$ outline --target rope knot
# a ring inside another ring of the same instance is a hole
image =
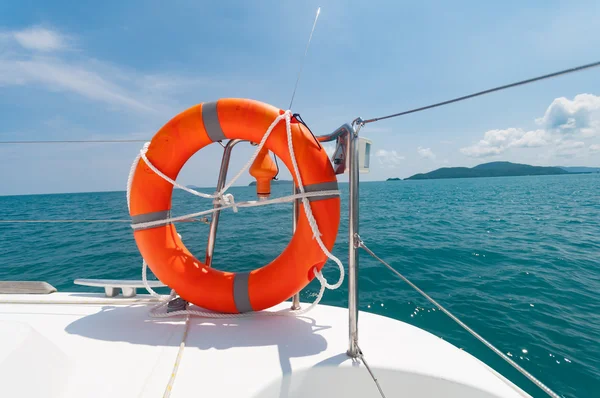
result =
[[[227,194],[220,194],[215,198],[216,202],[222,206],[231,206],[234,212],[236,213],[238,212],[238,208],[235,202],[235,200],[234,195],[230,193],[225,193]]]

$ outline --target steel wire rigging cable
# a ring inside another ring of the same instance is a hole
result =
[[[20,141],[0,141],[0,144],[58,144],[81,143],[143,143],[148,141],[148,139],[143,140],[141,139],[114,139],[108,140],[42,140]]]
[[[297,77],[292,95],[288,109],[292,109],[292,107],[296,92],[301,75],[303,70],[304,64],[312,38],[318,19],[320,12],[320,6],[317,10],[316,14],[310,34],[306,46],[303,58],[302,59],[299,71]]]
[[[30,220],[18,219],[13,220],[0,220],[0,224],[8,224],[31,223],[127,223],[131,224],[131,219],[44,219],[36,219]],[[201,218],[192,218],[181,220],[176,220],[173,222],[201,222],[205,224],[209,223],[208,217],[203,217]]]
[[[373,118],[361,121],[366,124],[418,112],[446,105],[458,102],[499,91],[519,86],[568,74],[600,66],[600,61],[591,63],[571,68],[548,74],[535,77],[496,87],[459,97],[421,107],[408,110],[390,115]]]
[[[410,286],[431,303],[437,307],[441,311],[449,317],[466,331],[499,356],[548,395],[554,398],[559,398],[561,397],[543,383],[494,346],[464,323],[458,318],[432,298],[403,275],[369,249],[357,233],[356,235],[357,243],[357,247],[361,248],[386,267],[399,278]]]

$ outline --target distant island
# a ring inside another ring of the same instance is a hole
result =
[[[400,181],[403,179],[399,178],[389,178],[385,181]]]
[[[600,173],[600,167],[561,167],[563,166],[559,167],[571,173]]]
[[[293,184],[293,181],[291,180],[272,180],[271,183],[271,185],[289,185]],[[249,186],[254,186],[256,185],[256,181],[251,181],[253,182],[250,182]]]
[[[595,172],[599,172],[600,168],[574,167],[554,167],[534,166],[503,161],[482,164],[471,168],[463,167],[448,167],[442,168],[426,173],[419,173],[405,179],[408,180],[440,179],[457,178],[498,177],[509,176],[557,175],[570,174],[585,174]]]

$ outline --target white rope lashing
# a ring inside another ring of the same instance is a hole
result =
[[[338,281],[331,286],[320,272],[314,274],[324,286],[331,290],[334,290],[340,287],[343,282],[345,272],[341,261],[327,249],[321,239],[321,235],[307,198],[297,163],[293,146],[292,138],[291,125],[290,110],[285,113],[286,128],[288,143],[288,148],[292,162],[293,167],[297,180],[302,199],[304,211],[311,227],[315,239],[326,256],[337,264],[339,268],[340,274]]]
[[[303,194],[300,193],[282,197],[258,201],[251,201],[235,202],[232,194],[227,194],[223,195],[222,205],[216,208],[206,210],[175,217],[171,217],[159,220],[142,223],[138,223],[131,226],[134,230],[139,229],[144,229],[152,227],[164,225],[166,223],[176,222],[211,214],[215,212],[230,208],[236,211],[237,208],[242,208],[263,206],[272,204],[287,203],[300,199],[312,197],[339,195],[341,191],[337,190],[327,190],[323,191],[307,192]]]
[[[142,270],[142,279],[145,289],[154,297],[160,299],[161,303],[154,307],[150,311],[151,316],[161,318],[182,315],[194,315],[202,317],[219,318],[236,318],[261,315],[268,316],[276,316],[287,315],[294,316],[303,314],[309,311],[319,303],[323,296],[325,289],[335,290],[340,287],[344,279],[344,267],[340,260],[327,249],[322,240],[318,225],[312,211],[308,198],[313,197],[339,195],[340,190],[333,190],[313,192],[306,192],[302,180],[294,152],[291,125],[291,111],[287,110],[273,121],[263,136],[253,155],[240,171],[218,192],[214,194],[206,194],[181,185],[164,174],[151,163],[146,155],[150,143],[145,144],[132,164],[127,183],[127,203],[130,210],[130,200],[132,181],[139,162],[142,159],[154,173],[173,185],[194,195],[208,199],[213,199],[219,206],[215,208],[195,213],[132,225],[132,229],[142,229],[209,214],[229,208],[237,212],[238,208],[253,207],[302,200],[305,213],[315,239],[323,253],[338,265],[340,276],[337,282],[330,285],[320,271],[315,267],[313,271],[321,286],[314,302],[307,307],[300,310],[261,311],[236,314],[221,313],[193,310],[184,310],[169,312],[160,312],[175,295],[174,291],[167,297],[159,295],[147,283],[147,263],[143,259]],[[226,192],[243,174],[252,164],[265,144],[268,138],[278,123],[284,119],[286,124],[286,132],[289,152],[300,193],[261,201],[246,201],[236,203],[233,194]]]
[[[266,141],[277,124],[283,119],[285,114],[278,116],[269,127],[264,135],[255,152],[246,164],[230,182],[223,187],[220,191],[215,194],[206,194],[184,186],[179,184],[174,180],[167,176],[158,169],[147,159],[146,154],[150,144],[150,142],[145,143],[139,154],[134,161],[130,170],[127,186],[127,197],[128,209],[130,206],[130,192],[134,174],[140,159],[143,159],[147,166],[156,174],[176,187],[197,196],[208,199],[218,199],[220,203],[224,205],[233,203],[232,199],[233,195],[229,194],[225,200],[224,195],[225,193],[235,182],[251,165],[264,145]]]

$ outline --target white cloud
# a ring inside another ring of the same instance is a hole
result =
[[[461,153],[471,157],[487,157],[500,155],[512,148],[535,148],[549,146],[551,152],[558,156],[576,156],[578,152],[583,154],[584,142],[572,140],[577,137],[584,138],[600,135],[600,96],[589,94],[579,94],[572,100],[562,97],[555,99],[546,110],[544,116],[534,121],[543,128],[528,131],[518,128],[511,128],[500,130],[490,130],[484,133],[483,139],[474,144],[460,149]]]
[[[0,58],[0,85],[15,85],[40,84],[52,90],[72,92],[91,99],[142,111],[153,111],[152,107],[143,103],[141,99],[137,99],[125,89],[101,74],[82,65],[68,64],[56,59],[41,57],[33,57],[27,60],[7,59]]]
[[[594,145],[590,145],[589,149],[591,153],[600,152],[600,144],[592,144]]]
[[[546,131],[564,134],[580,135],[586,137],[597,135],[600,131],[600,116],[598,112],[600,109],[600,97],[590,94],[580,94],[575,96],[572,101],[564,97],[556,98],[547,109],[543,117],[536,119],[536,123],[540,124]]]
[[[555,152],[556,155],[562,157],[575,157],[579,155],[582,155],[583,151],[581,149],[585,146],[584,142],[571,140],[567,140],[561,142],[556,145]]]
[[[167,103],[173,104],[179,101],[175,99],[182,92],[189,92],[198,86],[217,85],[221,80],[210,81],[200,78],[189,78],[167,74],[146,74],[116,66],[85,55],[84,51],[72,52],[58,52],[68,48],[72,39],[56,31],[36,27],[17,31],[0,31],[0,47],[7,50],[0,52],[0,86],[21,86],[25,85],[57,92],[71,93],[90,100],[102,102],[116,109],[125,109],[145,113],[173,114],[175,106],[169,107]]]
[[[531,148],[544,146],[548,144],[549,137],[547,133],[543,130],[534,130],[525,132],[521,137],[517,139],[508,146],[513,147],[524,147]]]
[[[394,150],[389,151],[381,149],[375,153],[375,155],[381,165],[388,168],[394,168],[401,164],[401,161],[405,159],[405,157],[400,155]]]
[[[144,76],[138,76],[102,62],[80,55],[75,58],[71,57],[66,54],[54,54],[53,51],[67,49],[67,38],[59,32],[35,27],[19,31],[7,32],[0,32],[0,40],[11,50],[0,53],[0,86],[23,85],[39,86],[52,91],[74,93],[89,99],[103,102],[108,104],[144,112],[153,111],[155,107],[149,104],[140,89],[144,80]]]
[[[432,151],[430,148],[426,148],[418,147],[417,151],[420,157],[428,159],[433,160],[437,157],[436,156]]]
[[[20,31],[12,32],[12,35],[19,45],[27,49],[46,52],[61,50],[68,47],[67,42],[68,42],[67,37],[57,32],[40,27],[34,27],[26,29]]]
[[[501,147],[497,147],[489,145],[485,140],[481,140],[479,143],[468,147],[461,148],[460,152],[467,156],[472,157],[485,157],[498,155],[505,151]]]
[[[484,138],[477,143],[467,147],[461,148],[461,152],[466,155],[472,157],[484,157],[498,155],[503,153],[510,148],[529,147],[540,147],[548,144],[548,134],[543,130],[523,131],[522,129],[510,128],[502,130],[492,130],[488,131],[484,134]]]

